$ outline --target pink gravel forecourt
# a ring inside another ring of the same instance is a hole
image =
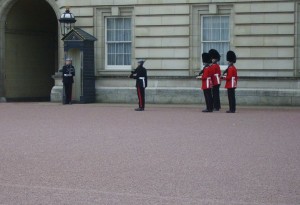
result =
[[[106,205],[300,205],[300,107],[237,107],[237,114],[227,114],[224,107],[220,112],[202,113],[203,105],[147,105],[145,112],[134,112],[135,105],[87,104],[63,105],[55,103],[0,103],[0,205],[34,205],[38,204],[91,205],[95,204]]]

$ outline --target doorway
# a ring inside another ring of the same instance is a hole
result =
[[[5,57],[4,68],[5,78],[4,83],[6,101],[49,101],[50,99],[51,88],[53,87],[54,83],[52,76],[54,74],[58,64],[58,26],[56,14],[50,5],[44,0],[29,0],[25,1],[19,0],[12,7],[7,15],[5,27]]]

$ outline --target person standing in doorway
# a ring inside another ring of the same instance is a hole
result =
[[[138,67],[134,70],[131,73],[130,78],[136,79],[136,85],[138,98],[139,102],[139,107],[134,111],[144,111],[145,107],[145,88],[146,88],[148,83],[147,78],[147,71],[145,67],[143,66],[145,62],[144,60],[138,60]]]
[[[221,71],[220,67],[218,63],[220,60],[220,55],[218,51],[214,49],[211,49],[209,52],[212,62],[211,68],[213,72],[212,80],[213,86],[212,91],[213,101],[214,111],[218,111],[221,109],[220,98],[220,93],[221,75]]]
[[[204,94],[206,106],[206,109],[202,110],[202,112],[213,112],[213,108],[212,89],[212,82],[211,78],[213,74],[212,70],[210,66],[211,60],[209,53],[203,53],[202,56],[202,61],[204,65],[203,69],[196,78],[202,80],[202,89]]]
[[[232,51],[228,51],[226,57],[226,58],[228,62],[228,66],[227,70],[226,75],[222,77],[222,78],[226,80],[225,88],[227,88],[228,97],[229,103],[229,110],[225,112],[230,113],[235,113],[236,111],[236,105],[235,90],[237,87],[237,81],[238,79],[236,66],[235,68],[234,63],[236,63],[236,54]]]
[[[72,104],[72,84],[74,83],[74,79],[73,78],[75,75],[75,69],[73,65],[72,64],[72,60],[71,58],[67,58],[65,62],[65,64],[61,70],[58,71],[62,72],[63,82],[63,104]]]

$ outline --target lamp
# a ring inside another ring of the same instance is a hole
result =
[[[74,25],[76,21],[76,20],[73,14],[71,13],[69,8],[67,6],[66,10],[61,16],[59,20],[61,29],[61,33],[64,37],[73,27],[74,29]]]

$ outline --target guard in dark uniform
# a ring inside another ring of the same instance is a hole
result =
[[[68,58],[67,57],[66,62],[62,69],[58,71],[62,72],[63,78],[63,104],[72,104],[72,85],[74,82],[73,78],[75,75],[75,69],[73,65],[72,64],[72,59]]]
[[[204,65],[204,67],[196,78],[202,80],[202,89],[204,94],[206,106],[206,109],[202,110],[202,112],[213,112],[213,108],[212,89],[212,80],[213,70],[212,70],[210,65],[211,61],[210,55],[207,53],[203,53],[202,56],[202,61]]]
[[[235,113],[236,111],[236,105],[235,90],[237,87],[237,81],[238,79],[236,66],[235,68],[234,63],[236,63],[236,56],[234,52],[232,51],[228,51],[226,56],[228,63],[228,67],[224,73],[226,75],[222,77],[222,78],[226,80],[225,88],[227,88],[228,97],[229,103],[229,110],[225,112],[230,113]]]
[[[146,68],[143,67],[145,61],[143,60],[139,60],[138,63],[138,67],[134,70],[131,73],[130,78],[136,79],[136,83],[137,93],[139,101],[139,108],[135,109],[135,111],[144,111],[145,107],[145,89],[147,86],[147,73]]]
[[[212,63],[211,68],[213,71],[212,81],[213,85],[212,91],[213,101],[214,111],[219,111],[221,107],[220,100],[220,93],[221,75],[221,71],[220,67],[218,63],[220,60],[220,55],[218,51],[214,49],[212,49],[209,51],[210,57],[211,55]]]

